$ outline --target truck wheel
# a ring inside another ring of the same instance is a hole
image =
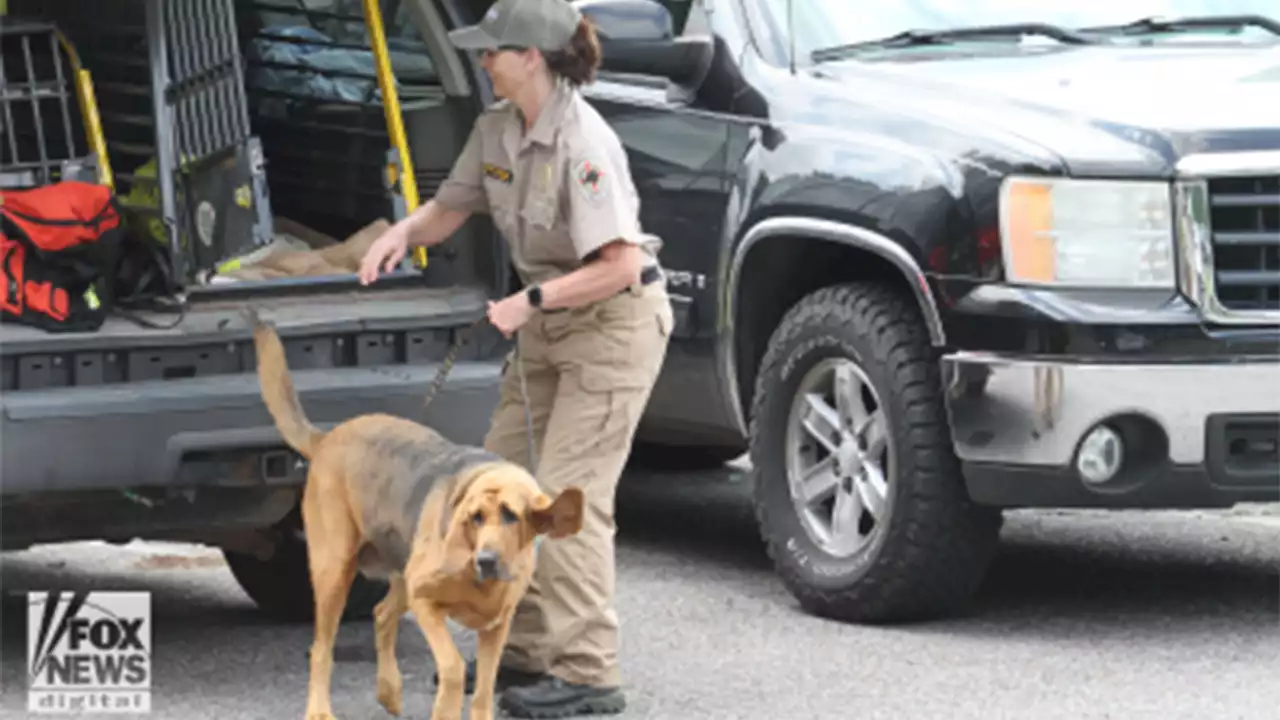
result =
[[[752,415],[750,456],[756,477],[755,508],[761,533],[780,579],[808,613],[844,621],[877,622],[918,619],[949,614],[968,601],[983,578],[998,541],[1002,514],[969,501],[951,445],[938,369],[916,306],[890,288],[859,283],[816,290],[791,309],[773,334],[759,372]]]
[[[314,599],[304,538],[295,513],[290,515],[277,534],[278,542],[275,552],[264,561],[251,554],[223,550],[223,554],[236,581],[261,610],[270,616],[286,622],[311,622],[314,617]],[[342,621],[370,618],[377,603],[381,601],[389,589],[387,582],[371,580],[357,573],[353,581]]]

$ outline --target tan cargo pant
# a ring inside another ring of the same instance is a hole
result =
[[[665,358],[673,319],[670,301],[661,280],[583,308],[536,314],[518,333],[518,349],[524,365],[538,466],[533,473],[550,495],[571,484],[583,488],[587,503],[583,527],[577,536],[541,543],[531,588],[516,612],[502,665],[531,672],[549,673],[571,682],[603,686],[619,686],[618,651],[618,620],[614,605],[615,575],[615,493],[637,426]],[[504,370],[499,401],[484,446],[512,462],[529,466],[526,419],[516,359],[510,357]]]

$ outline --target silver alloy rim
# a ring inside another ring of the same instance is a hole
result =
[[[797,515],[812,541],[826,553],[840,558],[851,556],[871,542],[887,520],[894,473],[894,451],[884,407],[862,368],[847,358],[827,358],[815,365],[801,380],[789,414],[785,442],[788,485]]]

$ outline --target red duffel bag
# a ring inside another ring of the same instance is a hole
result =
[[[0,191],[0,321],[31,325],[53,332],[93,331],[100,327],[112,307],[115,269],[119,265],[124,239],[120,208],[110,187],[77,181],[67,181],[28,189]]]

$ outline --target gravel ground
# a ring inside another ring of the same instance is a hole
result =
[[[624,669],[631,707],[618,720],[781,719],[797,718],[1043,720],[1275,720],[1280,712],[1280,507],[1254,505],[1218,512],[1010,512],[1001,553],[971,613],[943,622],[892,628],[857,627],[803,615],[776,580],[755,537],[743,483],[718,475],[631,479],[621,493],[619,577]],[[118,548],[88,542],[3,555],[4,603],[0,717],[24,717],[25,589],[63,588],[150,589],[154,605],[154,719],[302,718],[310,627],[273,624],[258,617],[214,550],[145,542]],[[371,624],[360,622],[341,628],[333,688],[335,711],[343,720],[388,718],[375,701]],[[425,643],[408,616],[402,621],[400,647],[408,718],[429,717],[431,664]]]

